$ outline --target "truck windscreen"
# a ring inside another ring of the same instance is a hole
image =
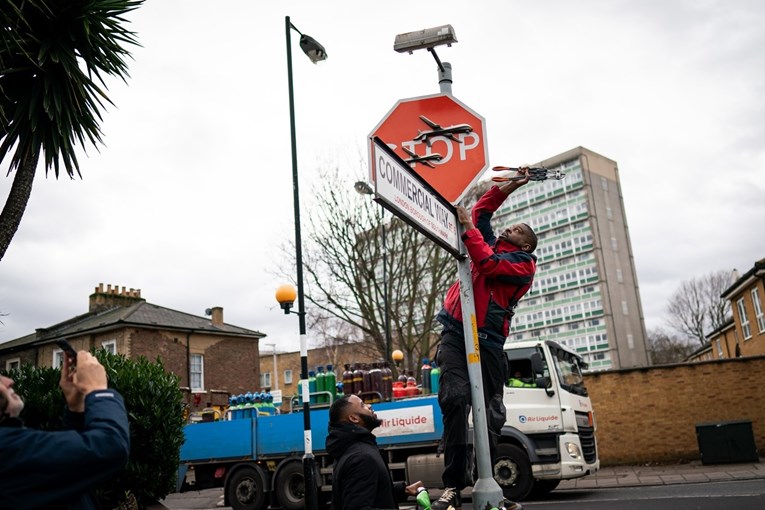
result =
[[[556,370],[561,383],[561,387],[572,393],[584,396],[588,394],[584,384],[582,371],[578,357],[562,349],[557,349],[550,346]]]

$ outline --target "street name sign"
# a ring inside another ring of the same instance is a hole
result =
[[[380,138],[374,137],[370,144],[371,163],[370,167],[377,201],[456,257],[461,257],[456,209],[440,195],[384,142]]]

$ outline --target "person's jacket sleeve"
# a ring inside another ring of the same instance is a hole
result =
[[[93,391],[86,396],[84,416],[74,414],[66,418],[67,425],[76,429],[59,431],[46,431],[17,427],[0,427],[0,450],[2,457],[0,464],[0,510],[8,508],[55,508],[60,503],[77,499],[90,490],[112,477],[123,468],[129,458],[130,444],[128,420],[122,397],[113,389]]]

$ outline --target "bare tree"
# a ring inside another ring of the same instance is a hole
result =
[[[690,340],[697,340],[700,346],[704,344],[706,334],[724,325],[731,315],[730,302],[721,298],[722,293],[731,285],[731,271],[720,270],[697,278],[682,282],[680,286],[671,297],[667,306],[669,317],[668,323],[670,328]]]
[[[456,276],[456,263],[449,254],[405,223],[386,212],[369,197],[354,192],[353,181],[337,168],[320,170],[319,186],[314,191],[314,202],[309,211],[303,254],[305,299],[314,306],[309,314],[322,317],[328,328],[322,334],[326,337],[338,336],[331,329],[336,328],[328,318],[335,318],[356,329],[362,338],[359,348],[363,345],[372,346],[382,360],[386,351],[386,309],[390,319],[391,349],[401,349],[405,355],[403,369],[416,370],[422,357],[428,358],[438,340],[438,323],[434,320],[446,291]],[[384,255],[386,269],[385,280],[382,275]],[[385,284],[388,288],[386,305]]]
[[[694,346],[684,339],[681,339],[661,328],[648,331],[648,348],[652,364],[657,365],[683,362],[694,350]]]

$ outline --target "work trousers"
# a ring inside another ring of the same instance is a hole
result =
[[[442,478],[445,487],[453,487],[460,490],[473,484],[472,461],[472,453],[468,446],[468,419],[471,408],[471,389],[468,371],[464,340],[461,334],[446,329],[443,334],[436,356],[436,362],[440,369],[440,377],[438,399],[443,416],[444,434],[444,457],[445,467]],[[506,418],[506,409],[503,402],[503,385],[507,377],[507,362],[502,347],[491,348],[481,345],[480,352],[484,403],[487,419],[490,452],[493,466],[497,444]]]

